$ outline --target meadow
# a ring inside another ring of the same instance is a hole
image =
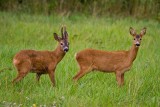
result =
[[[144,107],[156,107],[160,106],[160,31],[160,23],[157,21],[149,19],[137,19],[130,17],[122,17],[118,18],[114,17],[95,17],[79,15],[73,15],[66,17],[59,15],[44,16],[42,15],[33,15],[4,12],[0,12],[0,88],[0,106],[5,107],[29,107],[33,106],[42,107],[48,107],[52,106],[57,107],[108,107],[112,106],[117,107],[133,107],[137,106]],[[136,59],[133,64],[131,70],[125,73],[125,84],[122,88],[117,86],[115,75],[114,73],[104,73],[96,71],[88,74],[79,80],[77,84],[74,83],[72,79],[79,69],[74,56],[76,52],[86,48],[91,48],[110,51],[117,50],[129,50],[132,44],[133,39],[129,32],[129,27],[134,27],[138,33],[143,27],[147,27],[147,34],[142,38],[142,42]],[[53,37],[54,32],[60,34],[60,29],[62,25],[66,25],[69,35],[70,49],[63,59],[57,67],[55,76],[56,78],[56,87],[52,87],[51,82],[48,75],[42,75],[39,83],[37,83],[35,77],[37,76],[33,73],[30,73],[20,82],[14,85],[10,82],[17,76],[17,72],[12,63],[12,59],[17,52],[24,49],[47,50],[54,50],[57,44]],[[5,68],[13,68],[10,70],[1,70]]]

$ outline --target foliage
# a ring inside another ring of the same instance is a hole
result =
[[[100,16],[105,15],[111,15],[109,16],[116,15],[127,16],[142,17],[142,18],[146,17],[155,18],[160,20],[160,1],[158,0],[1,0],[0,3],[0,9],[3,10],[18,12],[22,12],[36,14],[43,14],[48,15],[58,13],[62,15],[66,15],[68,16],[72,14],[73,13],[78,13],[76,12],[82,13],[86,15]]]

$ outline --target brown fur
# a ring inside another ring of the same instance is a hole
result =
[[[130,69],[137,55],[137,53],[139,48],[140,47],[135,45],[138,45],[135,43],[139,43],[140,46],[140,42],[140,41],[142,37],[145,33],[145,30],[143,33],[141,30],[140,38],[137,39],[135,35],[137,35],[136,34],[133,28],[130,28],[131,34],[134,38],[133,44],[130,50],[128,51],[115,51],[111,52],[99,50],[90,49],[86,49],[81,51],[76,54],[76,59],[78,63],[80,68],[79,72],[75,75],[73,79],[76,81],[80,79],[83,76],[91,71],[96,70],[98,70],[104,72],[113,72],[116,74],[116,78],[119,86],[123,85],[124,83],[124,73]],[[146,29],[145,27],[143,30]]]
[[[55,76],[54,78],[55,70],[57,65],[62,59],[65,55],[65,53],[62,47],[62,43],[63,45],[64,41],[67,42],[66,37],[65,39],[62,34],[62,37],[63,38],[58,37],[56,33],[55,34],[55,39],[59,42],[57,48],[53,51],[45,51],[27,50],[22,50],[14,56],[13,61],[14,66],[17,68],[18,73],[17,77],[13,80],[13,83],[19,81],[24,77],[30,72],[36,73],[36,77],[38,82],[39,80],[41,75],[44,74],[49,74],[49,76],[54,86],[55,84]]]

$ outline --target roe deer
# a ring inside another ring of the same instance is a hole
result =
[[[36,78],[38,82],[39,80],[41,75],[44,74],[49,74],[50,79],[54,87],[55,83],[55,79],[54,75],[57,64],[61,61],[64,56],[69,49],[68,36],[68,34],[65,27],[62,27],[61,30],[62,37],[58,36],[55,32],[54,34],[54,38],[57,42],[58,40],[58,45],[54,51],[45,51],[27,50],[22,50],[18,53],[17,53],[13,59],[13,63],[16,68],[18,72],[18,73],[17,77],[13,80],[13,83],[16,82],[20,81],[23,78],[30,72],[36,73]]]
[[[140,33],[141,34],[137,34],[135,30],[131,27],[130,26],[129,32],[130,30],[130,34],[134,37],[133,42],[131,49],[127,51],[113,51],[111,52],[99,50],[90,49],[86,49],[81,51],[76,54],[76,59],[79,65],[80,69],[78,73],[73,77],[74,81],[76,81],[80,79],[83,76],[91,71],[96,70],[98,70],[104,72],[114,72],[116,75],[116,79],[118,83],[119,87],[120,86],[124,84],[124,73],[129,70],[130,70],[131,66],[137,55],[138,50],[140,45],[142,36],[145,35],[146,31],[146,28],[143,28]]]

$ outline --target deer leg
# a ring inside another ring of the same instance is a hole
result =
[[[122,86],[124,83],[124,73],[122,73],[116,72],[116,79],[118,83],[119,86]]]
[[[20,65],[22,66],[16,67],[18,71],[18,74],[16,78],[14,79],[13,79],[12,83],[16,83],[22,79],[27,75],[30,70],[31,66],[29,62],[25,62],[22,64]]]
[[[22,79],[27,75],[27,71],[26,73],[19,73],[17,77],[12,81],[12,83],[16,83]]]
[[[40,73],[36,73],[36,79],[39,83],[39,81],[41,74]]]
[[[121,76],[121,84],[124,85],[124,72]]]
[[[92,70],[89,68],[84,68],[86,69],[81,69],[73,78],[74,81],[77,81],[81,78],[86,74],[90,72]]]
[[[49,74],[49,76],[53,86],[55,86],[55,80],[54,71],[50,71]]]

